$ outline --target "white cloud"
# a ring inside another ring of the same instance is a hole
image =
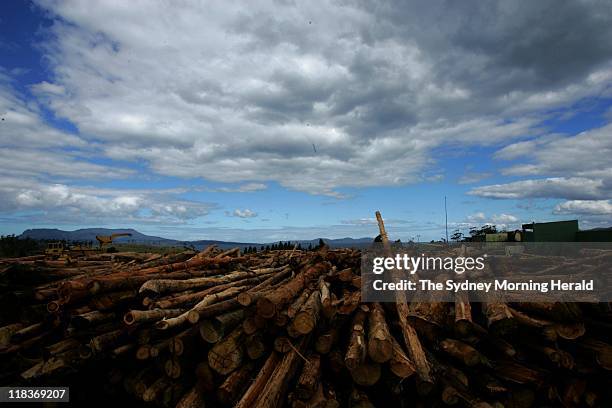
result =
[[[0,67],[0,118],[0,146],[5,147],[45,148],[70,147],[84,148],[87,144],[79,137],[50,127],[41,118],[41,113],[36,104],[30,103],[16,92],[9,80],[3,82]]]
[[[61,184],[46,184],[18,179],[5,178],[0,183],[0,211],[9,212],[16,209],[23,211],[32,211],[44,214],[44,222],[48,224],[71,222],[85,222],[89,220],[97,222],[130,223],[181,223],[207,215],[217,205],[210,203],[203,203],[177,199],[172,193],[160,191],[117,189],[107,190],[90,187],[73,187]]]
[[[434,4],[426,11],[418,3],[410,7],[345,2],[303,3],[260,2],[248,8],[224,2],[206,4],[157,4],[99,2],[93,7],[77,1],[38,1],[41,6],[58,18],[51,28],[53,41],[42,46],[55,80],[34,86],[46,96],[42,99],[54,113],[73,122],[87,139],[96,141],[109,158],[147,163],[152,171],[164,175],[234,183],[275,181],[286,188],[342,198],[339,188],[406,184],[425,180],[423,175],[436,164],[431,151],[444,145],[493,145],[543,133],[539,126],[542,112],[590,95],[603,94],[612,76],[608,26],[595,17],[610,12],[600,4],[566,4],[556,7],[556,17],[549,16],[544,5],[469,7]],[[531,15],[543,16],[537,28],[532,25]],[[584,52],[583,58],[568,58],[574,50]],[[575,41],[560,33],[577,32]]]
[[[551,178],[531,180],[524,180],[503,184],[489,185],[475,188],[470,190],[469,194],[488,198],[507,199],[534,198],[569,198],[584,199],[597,198],[604,194],[604,185],[602,181],[578,177],[559,177],[557,178]]]
[[[341,222],[342,224],[351,225],[377,225],[377,220],[374,218],[359,218],[361,219],[343,220]]]
[[[494,214],[491,219],[494,224],[506,224],[515,223],[519,221],[519,219],[512,215],[503,213],[498,215]]]
[[[225,212],[227,216],[243,218],[252,218],[257,217],[257,213],[249,209],[243,209],[245,210],[240,209],[236,209],[232,212],[227,211]]]
[[[468,229],[474,227],[479,227],[485,225],[496,225],[500,229],[514,228],[519,222],[519,218],[510,214],[501,213],[488,216],[483,212],[477,212],[467,216],[465,222],[452,223],[453,227],[463,229]]]
[[[492,176],[492,173],[488,172],[467,172],[462,176],[458,179],[459,184],[473,184],[483,180]]]
[[[210,192],[225,192],[234,193],[253,192],[265,190],[267,189],[267,185],[262,183],[248,183],[233,187],[229,187],[207,188],[203,188],[199,190]]]
[[[553,211],[558,214],[592,215],[598,216],[603,215],[612,215],[612,202],[609,200],[571,200],[558,204]]]
[[[515,176],[556,176],[542,179],[529,179],[509,183],[484,186],[472,189],[470,194],[492,198],[559,198],[569,200],[570,203],[589,202],[584,200],[600,200],[609,198],[612,193],[612,125],[611,123],[602,127],[589,130],[574,136],[552,135],[508,145],[496,153],[496,158],[509,160],[518,159],[519,163],[503,170],[503,174]],[[567,211],[563,204],[555,212]]]
[[[35,177],[48,176],[52,179],[58,177],[69,179],[124,179],[134,175],[134,171],[124,168],[95,164],[82,159],[77,159],[78,155],[71,152],[29,148],[14,148],[8,147],[0,150],[0,166],[4,171],[4,176],[27,177]]]
[[[33,85],[32,84],[31,88],[34,93],[41,94],[51,94],[60,96],[64,95],[65,91],[64,87],[44,81],[41,82]]]
[[[472,214],[467,217],[467,221],[471,223],[480,222],[482,222],[486,220],[486,214],[485,216],[484,212],[478,212],[473,214]]]

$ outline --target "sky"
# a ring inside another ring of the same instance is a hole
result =
[[[314,238],[369,237],[377,235],[374,211],[381,210],[392,239],[439,239],[445,235],[444,196],[447,200],[449,232],[491,223],[512,230],[527,222],[578,219],[583,229],[612,225],[612,3],[608,1],[342,1],[296,2],[285,0],[252,2],[216,1],[199,2],[38,0],[5,2],[0,19],[0,234],[18,234],[28,228],[135,228],[144,233],[185,240],[212,239],[257,242]]]

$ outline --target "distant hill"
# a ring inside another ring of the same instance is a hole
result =
[[[233,242],[213,240],[206,240],[184,241],[165,238],[143,234],[133,229],[84,228],[73,231],[66,231],[58,229],[29,229],[24,231],[19,237],[41,240],[90,241],[96,242],[96,235],[110,235],[116,233],[131,233],[132,236],[124,237],[120,237],[115,240],[116,243],[132,243],[165,246],[192,246],[199,250],[213,244],[222,249],[227,249],[237,247],[243,248],[250,246],[255,246],[259,247],[274,244],[272,243]],[[332,239],[323,238],[323,241],[328,245],[333,248],[349,247],[362,248],[368,245],[372,242],[372,238],[360,238],[356,239],[347,237],[346,238]],[[302,248],[307,248],[310,243],[313,247],[319,244],[319,238],[310,240],[295,240],[290,242],[301,244]]]
[[[56,229],[29,229],[24,231],[19,238],[29,238],[43,240],[89,241],[97,242],[95,236],[99,235],[108,236],[117,233],[131,233],[133,236],[121,237],[116,238],[114,242],[130,242],[142,244],[163,245],[174,245],[179,243],[179,241],[153,236],[143,234],[133,229],[117,229],[95,228],[88,228],[72,231],[67,231]]]
[[[369,245],[373,242],[373,238],[363,237],[365,238],[354,238],[346,237],[344,238],[334,239],[322,238],[324,242],[332,248],[346,248],[348,247],[361,248],[365,247]],[[300,243],[303,248],[307,248],[309,244],[315,247],[319,242],[319,238],[311,240],[306,240],[290,241],[296,243]]]

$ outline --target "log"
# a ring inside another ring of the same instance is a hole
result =
[[[408,317],[409,321],[416,331],[430,341],[435,341],[442,327],[447,326],[448,308],[448,304],[446,303],[426,301],[428,302],[411,302],[409,306],[409,312]]]
[[[238,398],[243,394],[248,384],[251,375],[254,369],[254,365],[251,363],[246,363],[237,370],[228,375],[226,379],[218,388],[216,393],[219,401],[223,404],[228,406],[234,404]]]
[[[320,386],[321,364],[320,355],[314,353],[307,356],[308,361],[304,364],[303,369],[299,378],[295,390],[296,397],[302,400],[308,400],[312,398],[317,390]]]
[[[197,327],[191,327],[176,335],[172,338],[169,344],[169,349],[171,353],[175,356],[180,356],[186,353],[186,351],[193,348],[195,342],[195,338],[198,332]]]
[[[302,306],[292,322],[293,328],[300,334],[304,335],[313,331],[317,324],[321,307],[321,300],[320,298],[321,294],[319,290],[314,290],[310,295],[307,301]]]
[[[199,318],[196,320],[204,319],[224,313],[233,310],[240,308],[240,305],[236,299],[232,298],[233,299],[229,299],[215,303],[198,310]],[[195,315],[194,318],[195,321]]]
[[[427,385],[426,388],[430,388],[434,384],[434,380],[431,374],[431,368],[423,348],[416,332],[414,328],[409,321],[408,318],[410,311],[403,292],[398,292],[396,296],[396,306],[398,317],[405,343],[407,347],[411,361],[414,363],[417,374],[422,382]],[[390,254],[390,246],[381,213],[377,211],[376,216],[383,245],[387,254]]]
[[[259,371],[256,377],[247,390],[236,404],[234,408],[252,408],[263,391],[275,371],[281,360],[278,354],[273,352],[269,356],[263,366]]]
[[[124,338],[125,334],[124,330],[120,329],[117,329],[92,338],[90,342],[90,346],[95,353],[100,353],[116,345],[120,341]]]
[[[213,277],[206,277],[182,280],[164,279],[158,279],[148,280],[139,288],[139,293],[148,295],[153,294],[157,295],[170,292],[178,292],[186,290],[192,290],[231,283],[237,281],[255,277],[259,275],[266,275],[271,272],[267,269],[262,271],[250,271],[248,272],[236,271],[225,275]]]
[[[137,273],[141,275],[160,273],[167,273],[199,267],[218,267],[223,265],[227,265],[239,261],[239,258],[234,258],[228,257],[220,258],[198,257],[197,255],[184,262],[180,262],[148,268],[138,270]]]
[[[224,337],[225,333],[230,331],[244,320],[244,310],[239,310],[231,311],[215,317],[205,320],[200,323],[199,330],[201,337],[207,342],[212,344],[217,343],[220,339]],[[253,333],[245,333],[249,335]]]
[[[287,390],[289,384],[299,369],[302,361],[300,354],[302,354],[308,343],[309,336],[305,336],[300,341],[295,350],[293,350],[285,354],[280,362],[277,366],[252,407],[263,408],[271,408],[278,407],[283,399]]]
[[[162,351],[167,350],[168,350],[172,341],[172,339],[164,339],[150,346],[149,351],[150,357],[153,358],[158,357]]]
[[[306,284],[316,279],[330,268],[330,264],[326,262],[320,262],[295,275],[293,279],[257,300],[257,313],[265,318],[272,318],[281,307],[293,299],[299,292],[303,290]]]
[[[181,309],[153,309],[145,311],[135,310],[131,310],[125,314],[123,320],[126,325],[131,325],[149,322],[155,322],[161,319],[176,317],[185,311]]]
[[[208,265],[171,272],[139,274],[139,270],[175,263],[168,257],[123,253],[118,255],[100,254],[66,264],[57,262],[32,265],[40,275],[32,283],[13,268],[8,275],[0,270],[0,300],[4,306],[5,327],[0,327],[0,377],[6,383],[41,385],[69,383],[94,396],[93,384],[120,404],[124,395],[116,387],[121,384],[138,399],[153,398],[159,406],[237,405],[244,407],[278,405],[313,408],[350,406],[353,387],[362,392],[356,403],[405,406],[440,407],[444,404],[477,407],[496,406],[600,406],[606,402],[610,353],[611,305],[518,303],[473,304],[459,292],[452,303],[408,302],[404,295],[397,304],[362,304],[359,283],[360,251],[344,249],[334,250],[325,247],[316,251],[269,251],[245,254],[226,263],[214,259],[237,254],[212,250],[202,257],[211,260]],[[207,283],[230,274],[252,274],[246,278],[202,288],[191,288],[159,297],[153,291],[143,300],[133,288],[152,280],[184,281],[205,278]],[[566,256],[540,257],[545,270],[530,267],[530,253],[515,255],[535,277],[566,266]],[[182,316],[203,300],[195,326],[187,318],[163,331],[155,327],[157,322]],[[258,300],[278,295],[271,318],[258,311]],[[306,272],[321,264],[326,268],[304,280]],[[586,269],[601,268],[599,258],[590,258]],[[314,355],[319,364],[315,374],[310,363]],[[361,315],[361,327],[355,332],[354,320]],[[452,255],[454,248],[439,246]],[[228,290],[226,299],[217,295]],[[575,262],[572,270],[582,272]],[[243,332],[231,339],[235,330]]]
[[[91,308],[100,311],[107,311],[121,307],[133,302],[136,298],[136,292],[129,290],[127,291],[123,291],[110,293],[99,296],[91,299],[90,304]]]
[[[324,280],[321,280],[320,283],[319,288],[321,300],[322,312],[324,317],[328,319],[332,318],[336,314],[337,310],[336,306],[334,303],[335,296],[331,293],[330,288],[330,284]]]
[[[541,386],[543,383],[547,375],[543,370],[536,370],[512,361],[501,361],[494,364],[494,369],[496,376],[502,379],[519,384],[525,384],[537,386]]]
[[[295,317],[302,307],[306,302],[309,298],[314,288],[310,287],[306,287],[298,297],[288,306],[287,311],[287,316],[291,319],[295,318]]]
[[[365,362],[366,354],[365,327],[366,313],[360,310],[356,313],[352,323],[352,328],[351,335],[344,360],[346,366],[349,370],[353,370]]]
[[[81,344],[79,341],[73,338],[67,338],[53,344],[44,347],[43,357],[47,358],[55,356],[68,351],[77,350]]]
[[[467,366],[473,366],[478,364],[483,361],[483,357],[477,350],[470,346],[458,340],[452,339],[445,339],[440,342],[441,349],[448,354],[453,357],[463,362]]]
[[[363,391],[353,387],[350,397],[350,406],[356,408],[376,408],[371,402],[367,394]]]
[[[10,344],[12,336],[17,332],[24,328],[22,323],[13,323],[0,328],[0,348],[6,347]]]
[[[245,343],[245,347],[248,357],[252,360],[258,359],[264,355],[266,351],[266,347],[261,334],[256,334],[248,337]]]
[[[391,359],[389,361],[389,368],[394,374],[400,378],[407,378],[411,376],[415,373],[415,369],[414,365],[395,338],[391,336],[393,351]]]
[[[482,309],[487,321],[487,326],[491,332],[502,334],[514,329],[516,325],[510,308],[504,302],[486,302],[482,304]]]
[[[258,299],[258,295],[263,293],[263,291],[269,288],[288,277],[292,272],[291,268],[287,267],[269,277],[268,277],[262,282],[249,290],[238,295],[237,299],[239,304],[245,307],[250,306],[254,301]]]
[[[596,360],[600,367],[606,370],[612,370],[612,346],[604,341],[588,338],[584,338],[578,343],[579,347],[589,350],[595,353]]]
[[[238,287],[233,287],[221,292],[213,294],[207,296],[201,301],[193,307],[190,311],[186,312],[187,318],[191,324],[195,324],[200,320],[201,316],[201,312],[209,306],[214,303],[218,303],[221,301],[229,299],[233,299],[240,293],[244,291],[249,288],[246,286],[240,286]]]
[[[79,328],[85,328],[100,324],[111,321],[115,319],[116,315],[115,313],[111,312],[104,313],[97,310],[93,310],[93,311],[77,315],[71,316],[71,324]]]
[[[243,358],[243,352],[244,346],[243,341],[244,333],[241,326],[239,326],[214,346],[208,353],[208,362],[211,368],[222,375],[227,375],[236,369],[241,365]]]
[[[393,344],[390,332],[385,319],[384,309],[377,303],[373,303],[369,318],[368,347],[368,353],[370,357],[374,362],[381,363],[387,362],[392,358],[393,352]]]
[[[345,327],[346,317],[342,315],[336,315],[328,324],[329,328],[326,330],[322,330],[321,334],[316,338],[315,343],[315,350],[320,354],[325,354],[329,353],[332,348],[336,343],[340,334],[341,330]]]
[[[142,398],[145,402],[149,402],[160,399],[161,396],[166,388],[171,384],[169,379],[165,377],[161,377],[152,384],[147,388],[142,396]]]
[[[454,306],[455,314],[455,331],[461,336],[466,336],[470,334],[472,330],[473,326],[471,307],[468,297],[467,293],[460,291],[455,294],[455,302]]]
[[[352,378],[355,383],[361,386],[371,386],[377,383],[381,376],[381,368],[380,364],[372,362],[366,362],[361,364],[356,367],[349,370]]]
[[[278,352],[283,354],[293,349],[293,346],[291,342],[291,339],[286,336],[279,336],[275,338],[274,343],[274,349]]]

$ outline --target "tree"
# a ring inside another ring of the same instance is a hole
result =
[[[451,237],[451,240],[457,242],[462,241],[464,237],[464,234],[458,229],[456,229],[453,233]]]

